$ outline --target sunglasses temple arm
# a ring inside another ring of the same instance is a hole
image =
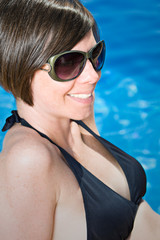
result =
[[[51,65],[48,63],[44,64],[40,69],[41,70],[45,70],[43,71],[50,72],[51,70]]]

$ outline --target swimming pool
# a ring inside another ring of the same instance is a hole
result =
[[[92,12],[97,21],[100,28],[101,38],[106,40],[107,48],[107,57],[101,80],[97,85],[95,109],[96,113],[96,119],[101,135],[139,160],[145,168],[148,182],[147,188],[147,193],[145,197],[154,210],[160,213],[160,180],[160,13],[160,4],[158,0],[129,0],[131,1],[123,0],[83,0],[84,5]],[[4,124],[5,118],[9,115],[11,110],[16,108],[14,98],[0,87],[0,126]],[[0,149],[1,151],[4,134],[0,132]]]
[[[148,183],[147,188],[147,193],[145,197],[154,210],[160,213],[160,13],[160,2],[156,0],[120,0],[122,1],[114,0],[82,0],[86,7],[92,12],[96,19],[100,28],[101,36],[106,41],[107,49],[107,57],[105,67],[103,70],[101,80],[97,86],[96,95],[97,100],[95,105],[96,115],[96,120],[101,133],[103,136],[129,153],[140,161],[144,167],[146,171]]]

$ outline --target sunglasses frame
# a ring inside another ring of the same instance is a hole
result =
[[[105,49],[105,44],[104,40],[101,40],[92,48],[87,52],[86,52],[75,50],[66,51],[53,56],[48,59],[47,64],[49,64],[49,70],[40,68],[43,70],[47,71],[49,75],[52,79],[57,81],[64,82],[73,80],[79,76],[82,72],[85,66],[88,59],[89,59],[92,64],[92,65],[96,72],[100,71],[102,69],[105,59],[105,53],[106,47]],[[56,73],[54,69],[54,66],[57,59],[62,56],[69,53],[80,53],[84,56],[84,60],[82,62],[82,66],[80,72],[74,78],[68,79],[67,80],[59,78]],[[100,69],[97,71],[92,61],[92,54],[93,50],[101,43],[103,44],[104,58],[104,60],[102,65]]]

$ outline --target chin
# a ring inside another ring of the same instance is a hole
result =
[[[86,113],[88,114],[78,114],[74,115],[71,119],[76,120],[82,120],[82,121],[88,118],[91,114],[91,112]]]

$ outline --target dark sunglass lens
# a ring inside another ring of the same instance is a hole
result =
[[[105,58],[105,47],[103,42],[99,43],[93,50],[92,55],[92,62],[94,66],[94,67],[97,71],[101,70],[101,69],[103,66]]]
[[[58,77],[63,80],[68,80],[73,79],[77,77],[81,71],[82,65],[83,67],[83,62],[84,58],[83,54],[74,52],[70,53],[67,53],[61,56],[56,60],[55,65],[55,72]]]

